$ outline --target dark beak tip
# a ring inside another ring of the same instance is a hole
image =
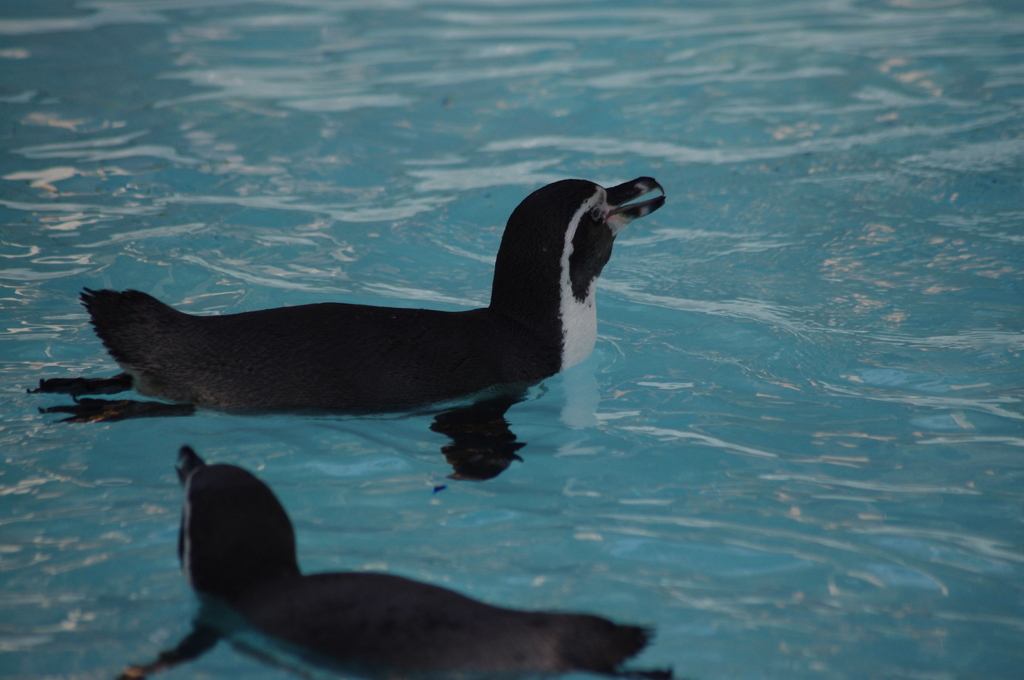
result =
[[[638,177],[634,182],[638,188],[643,189],[643,193],[648,193],[652,191],[657,190],[661,192],[663,197],[665,194],[665,190],[653,177]]]
[[[630,202],[654,191],[660,191],[662,199],[666,194],[664,188],[654,178],[645,176],[637,178],[628,182],[606,189],[606,199],[608,204],[619,210],[628,210]],[[651,204],[654,199],[650,199],[644,204]]]

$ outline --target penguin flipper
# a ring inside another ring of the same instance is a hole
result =
[[[118,676],[117,680],[140,680],[154,673],[166,670],[185,662],[193,660],[212,649],[220,639],[221,635],[216,629],[205,625],[194,624],[193,630],[172,649],[160,653],[155,661],[144,665],[130,665]]]

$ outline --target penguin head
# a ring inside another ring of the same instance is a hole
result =
[[[567,179],[542,187],[522,201],[509,218],[496,261],[490,308],[518,321],[559,347],[560,361],[557,370],[563,370],[589,356],[596,336],[596,312],[594,301],[596,281],[610,257],[615,237],[627,224],[660,208],[665,202],[664,190],[653,178],[642,177],[607,189],[588,180]],[[653,191],[660,191],[661,195],[649,200],[631,202]]]
[[[255,587],[277,579],[299,575],[293,527],[282,506],[268,487],[249,472],[232,465],[207,465],[188,445],[180,449],[177,470],[185,493],[178,549],[183,571],[191,586],[198,592],[231,601]]]

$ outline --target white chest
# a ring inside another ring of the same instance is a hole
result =
[[[585,360],[593,350],[596,341],[597,329],[597,320],[595,300],[596,294],[596,279],[591,282],[585,300],[581,302],[574,297],[568,283],[566,273],[561,300],[561,314],[563,341],[562,364],[560,370],[564,370]]]
[[[580,300],[574,295],[570,278],[570,257],[573,252],[573,239],[582,217],[604,198],[604,191],[600,190],[576,212],[566,232],[560,264],[560,314],[562,330],[562,371],[585,360],[593,350],[596,340],[597,331],[596,300],[596,277],[590,281],[584,300]]]

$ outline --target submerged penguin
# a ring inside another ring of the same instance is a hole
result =
[[[532,384],[586,359],[596,340],[595,282],[610,257],[615,236],[630,222],[659,209],[665,202],[664,190],[653,178],[643,177],[607,189],[588,181],[568,178],[532,192],[513,212],[507,223],[496,259],[490,306],[459,312],[325,303],[205,317],[184,314],[140,291],[86,290],[81,296],[97,333],[125,373],[108,379],[55,379],[40,381],[40,392],[110,393],[133,388],[141,394],[181,403],[214,407],[273,409],[394,410],[460,399],[497,386]],[[630,203],[654,191],[662,192],[657,198]]]
[[[443,588],[381,573],[327,573],[302,576],[297,563],[294,532],[287,514],[270,489],[249,472],[232,465],[207,465],[187,445],[179,451],[178,472],[185,491],[178,551],[186,579],[205,601],[192,633],[152,664],[128,667],[122,678],[137,678],[200,656],[224,637],[260,656],[276,658],[270,649],[245,643],[244,628],[253,629],[304,660],[372,677],[397,678],[413,676],[443,677],[503,674],[558,673],[578,670],[652,678],[671,678],[671,671],[619,671],[622,662],[638,653],[651,638],[649,629],[620,625],[592,615],[520,611],[488,605]]]

